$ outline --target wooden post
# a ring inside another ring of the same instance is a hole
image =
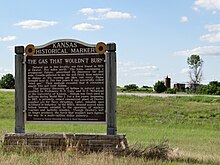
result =
[[[106,91],[106,95],[107,103],[106,101],[107,119],[107,135],[115,135],[117,134],[116,117],[116,104],[117,100],[116,85],[116,45],[115,43],[110,43],[108,44],[107,44],[106,63],[106,86],[107,84]]]
[[[15,133],[25,133],[24,113],[24,66],[23,61],[24,63],[24,47],[22,46],[16,46],[15,49],[15,54],[16,52],[15,59]]]

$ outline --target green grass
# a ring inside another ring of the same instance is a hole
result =
[[[166,98],[154,97],[118,96],[118,106],[117,118],[118,134],[126,134],[129,145],[133,145],[137,143],[142,145],[147,146],[153,143],[161,141],[161,139],[167,139],[170,146],[177,149],[183,162],[187,162],[187,160],[192,159],[198,160],[198,163],[205,162],[203,163],[220,164],[220,139],[219,141],[220,133],[220,98],[200,96],[186,97],[168,97]],[[84,124],[26,124],[26,132],[61,132],[84,133],[105,133],[106,129],[106,124],[90,124],[92,125]],[[0,92],[0,134],[2,138],[5,132],[14,132],[14,93],[8,93]],[[117,158],[113,158],[112,161],[122,161]],[[170,163],[173,164],[181,164],[181,161]],[[141,165],[143,160],[138,160]]]

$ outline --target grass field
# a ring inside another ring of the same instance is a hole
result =
[[[0,149],[0,164],[12,164],[19,160],[18,164],[184,164],[188,163],[203,164],[220,164],[220,98],[216,98],[200,96],[186,97],[166,97],[168,98],[150,97],[118,96],[118,106],[117,118],[118,134],[126,134],[129,145],[132,146],[138,145],[147,146],[154,144],[158,144],[162,141],[167,141],[170,147],[174,148],[176,152],[176,160],[172,162],[162,162],[159,160],[146,160],[142,158],[130,157],[119,157],[104,153],[98,154],[94,153],[87,155],[80,155],[76,153],[64,152],[49,152],[43,153],[21,154],[16,152],[8,153],[4,153],[2,149]],[[84,133],[105,133],[106,129],[106,125],[68,124],[48,124],[26,124],[26,132],[61,132]],[[0,136],[2,140],[5,133],[14,132],[14,93],[8,93],[0,92]]]

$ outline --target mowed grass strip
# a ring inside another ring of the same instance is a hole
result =
[[[158,143],[162,140],[168,140],[170,146],[176,149],[183,161],[190,157],[196,160],[215,163],[220,163],[220,143],[219,139],[220,135],[220,98],[199,96],[187,97],[168,97],[166,98],[154,97],[119,96],[118,95],[117,111],[117,119],[118,133],[126,134],[130,146],[137,144],[143,146],[147,146],[151,144]],[[26,124],[26,132],[60,132],[83,133],[106,133],[106,124],[30,124]],[[14,131],[14,93],[10,93],[0,92],[0,133],[2,138],[5,133]],[[112,162],[118,161],[115,157]],[[139,160],[140,164],[144,160]]]

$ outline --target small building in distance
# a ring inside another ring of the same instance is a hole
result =
[[[180,83],[176,83],[175,85],[174,83],[174,87],[177,91],[181,92],[185,92],[185,88],[186,90],[185,85],[186,84]]]
[[[169,78],[168,75],[165,79],[164,84],[167,88],[171,88],[171,78]]]

